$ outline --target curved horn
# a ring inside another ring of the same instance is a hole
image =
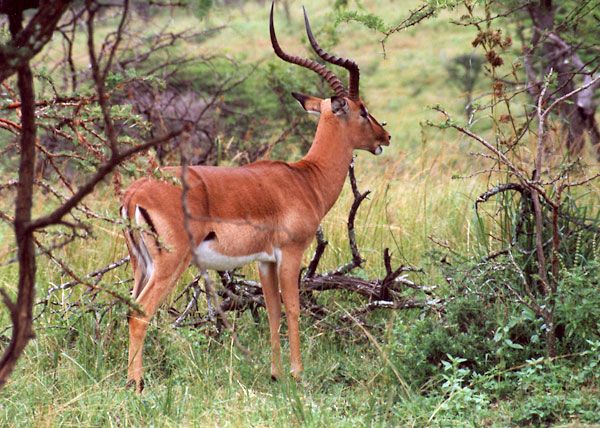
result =
[[[295,56],[289,55],[282,50],[276,38],[273,20],[274,0],[271,5],[270,18],[270,36],[273,49],[277,56],[287,62],[307,68],[315,72],[325,79],[334,91],[337,96],[346,96],[346,92],[341,81],[332,71],[328,70],[324,65],[312,60]]]
[[[318,44],[312,32],[308,17],[304,5],[303,7],[306,31],[311,45],[317,54],[324,60],[335,65],[341,66],[349,71],[349,90],[348,97],[353,100],[358,100],[359,96],[359,81],[360,73],[358,65],[353,60],[344,58],[337,57],[323,50]]]

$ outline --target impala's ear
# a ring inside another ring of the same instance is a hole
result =
[[[296,99],[307,112],[312,113],[320,114],[321,110],[321,104],[322,100],[319,98],[302,94],[300,93],[292,92],[292,96]]]
[[[343,97],[338,96],[334,96],[332,97],[331,98],[331,104],[332,112],[337,115],[340,115],[345,114],[349,111],[349,107],[347,102],[345,98]]]

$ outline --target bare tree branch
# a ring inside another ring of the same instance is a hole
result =
[[[31,19],[25,28],[20,29],[18,33],[14,34],[11,42],[0,46],[0,83],[8,77],[17,72],[20,67],[27,64],[34,56],[38,54],[45,45],[50,39],[58,22],[70,4],[72,0],[54,0],[52,1],[42,2],[36,13]],[[23,2],[21,6],[26,6],[28,2]]]

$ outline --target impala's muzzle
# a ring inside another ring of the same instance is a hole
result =
[[[385,135],[383,138],[377,140],[379,144],[372,150],[371,149],[371,153],[375,155],[379,155],[382,154],[383,150],[383,146],[389,146],[390,144],[391,139],[391,135],[388,133],[384,131]]]

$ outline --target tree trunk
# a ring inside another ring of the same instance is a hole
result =
[[[34,290],[36,266],[33,237],[33,233],[30,227],[36,150],[36,128],[35,123],[33,79],[29,62],[25,62],[17,69],[18,85],[21,101],[21,113],[22,127],[20,139],[21,149],[19,171],[19,183],[17,193],[14,225],[18,251],[19,274],[18,293],[16,304],[12,302],[8,296],[4,296],[5,301],[11,313],[13,327],[11,340],[0,361],[0,387],[2,387],[14,369],[17,361],[28,342],[34,336],[32,325],[32,310],[34,298]],[[22,28],[22,12],[17,12],[9,15],[9,27],[14,40],[16,35]]]
[[[538,4],[530,4],[527,9],[534,27],[532,42],[533,51],[539,50],[540,69],[537,74],[532,70],[528,70],[528,79],[537,81],[535,85],[539,90],[544,75],[548,73],[551,69],[556,73],[558,90],[555,96],[560,97],[574,90],[576,86],[574,78],[578,75],[582,75],[585,82],[593,78],[592,73],[587,70],[583,62],[576,52],[576,48],[565,42],[555,30],[554,7],[551,0],[540,0]],[[597,85],[590,87],[574,96],[573,103],[562,103],[560,107],[560,114],[565,124],[566,144],[570,153],[578,154],[584,146],[586,134],[588,135],[591,143],[596,146],[597,155],[600,160],[600,132],[595,117],[597,107],[592,98]]]

